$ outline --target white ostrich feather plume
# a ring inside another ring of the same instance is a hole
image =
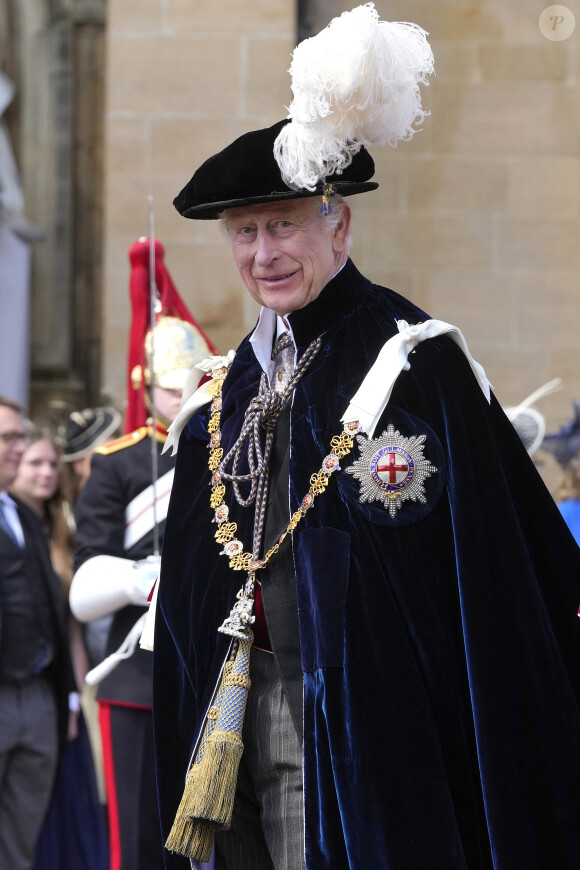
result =
[[[327,176],[342,172],[362,146],[387,144],[395,148],[398,141],[411,139],[427,113],[422,108],[419,84],[428,84],[427,76],[434,71],[433,55],[424,30],[413,23],[380,21],[373,2],[369,2],[335,18],[318,34],[301,42],[294,50],[290,69],[293,98],[289,108],[291,123],[284,126],[275,143],[274,154],[285,182],[290,188],[314,190],[317,184]]]

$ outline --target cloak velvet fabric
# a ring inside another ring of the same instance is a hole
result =
[[[460,350],[446,337],[423,342],[409,358],[410,370],[401,373],[375,435],[392,423],[402,436],[426,435],[424,454],[438,470],[425,481],[426,503],[407,501],[393,519],[380,502],[359,503],[359,482],[343,470],[359,457],[356,446],[293,535],[304,686],[304,773],[307,870],[571,870],[580,866],[580,552],[514,430],[494,398],[489,406]],[[163,832],[166,837],[180,799],[191,751],[229,642],[216,630],[231,608],[245,577],[231,570],[213,537],[205,410],[190,419],[180,441],[175,479],[165,535],[154,652],[156,753]],[[397,318],[414,324],[427,316],[396,293],[368,282],[349,261],[313,303],[289,316],[300,355],[313,337],[323,335],[320,352],[296,389],[291,410],[290,461],[290,508],[296,510],[340,426],[340,418],[385,341],[395,333]],[[223,388],[222,443],[226,452],[240,431],[243,413],[257,389],[260,370],[247,339],[239,349]],[[241,510],[231,498],[230,510],[247,549],[251,540],[252,510]],[[166,853],[166,868],[187,868],[188,860]]]

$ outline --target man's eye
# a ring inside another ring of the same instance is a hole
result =
[[[284,220],[280,220],[275,223],[273,228],[275,233],[282,235],[286,235],[294,229],[294,225],[290,221]]]
[[[256,231],[255,228],[256,227],[248,226],[237,228],[234,234],[234,238],[238,238],[246,240],[253,237]]]

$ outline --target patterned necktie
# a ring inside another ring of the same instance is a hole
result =
[[[277,392],[283,392],[292,376],[294,369],[294,359],[295,353],[293,340],[289,332],[283,332],[279,337],[276,342],[272,352],[272,359],[275,363],[273,382],[273,389]]]
[[[21,545],[19,540],[7,518],[3,501],[4,500],[0,499],[0,527],[7,535],[14,544],[20,549]]]

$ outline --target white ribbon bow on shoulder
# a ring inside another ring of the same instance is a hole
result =
[[[482,366],[473,359],[461,331],[457,327],[439,320],[432,319],[416,325],[410,325],[404,320],[397,321],[398,333],[386,342],[340,421],[344,423],[358,421],[366,434],[371,438],[391,395],[393,387],[401,371],[409,369],[411,365],[408,359],[409,355],[418,344],[424,340],[446,334],[455,341],[465,355],[488,402],[491,397],[489,382]]]
[[[207,358],[196,364],[190,372],[186,381],[178,414],[168,430],[168,436],[162,452],[166,452],[171,446],[172,455],[176,455],[180,436],[188,421],[196,411],[212,400],[209,390],[210,381],[206,381],[200,388],[198,384],[204,375],[210,373],[219,368],[229,368],[235,356],[235,350],[230,350],[226,356],[214,356]]]
[[[400,373],[410,368],[409,355],[418,344],[427,339],[446,334],[455,341],[465,355],[488,402],[491,397],[491,386],[482,366],[473,359],[461,331],[453,325],[437,320],[429,320],[416,325],[409,325],[405,320],[398,320],[397,325],[399,332],[385,343],[374,363],[341,419],[343,423],[358,421],[366,435],[371,438],[391,395],[393,387]],[[191,370],[185,386],[180,411],[170,428],[164,451],[172,447],[172,454],[176,454],[180,436],[187,422],[196,411],[212,399],[208,391],[209,381],[198,387],[202,376],[222,367],[229,367],[236,353],[231,349],[226,357],[216,356],[202,360]],[[154,620],[160,582],[158,579],[141,640],[141,646],[146,649],[153,649]]]

